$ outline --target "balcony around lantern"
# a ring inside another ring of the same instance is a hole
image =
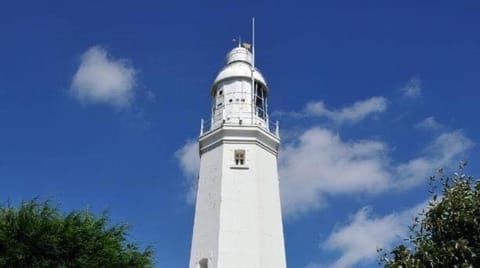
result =
[[[254,126],[259,127],[278,138],[280,137],[279,132],[279,120],[274,123],[270,122],[267,115],[266,121],[257,116],[253,117],[253,123],[251,118],[246,120],[237,118],[226,118],[222,120],[218,120],[214,121],[201,119],[200,130],[200,137],[224,126],[241,126],[250,127]]]

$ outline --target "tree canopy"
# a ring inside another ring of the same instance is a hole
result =
[[[406,244],[398,245],[388,254],[383,251],[380,257],[380,264],[390,268],[405,267],[480,267],[480,181],[464,173],[465,164],[461,162],[459,172],[449,176],[444,175],[441,169],[438,175],[431,177],[431,199],[426,209],[416,218],[410,229],[410,234]]]
[[[34,200],[24,201],[17,207],[10,205],[0,205],[0,267],[152,267],[152,249],[148,247],[141,251],[135,243],[127,241],[127,226],[123,224],[111,225],[105,212],[98,217],[87,210],[81,210],[64,213],[49,201]]]

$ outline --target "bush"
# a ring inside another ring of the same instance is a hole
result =
[[[0,206],[0,267],[152,267],[152,250],[149,246],[142,252],[135,243],[127,242],[126,233],[127,228],[126,224],[109,225],[109,220],[105,212],[99,217],[86,210],[73,211],[68,213],[63,213],[49,201],[41,202],[37,199],[29,201],[23,201],[18,208],[11,205]]]

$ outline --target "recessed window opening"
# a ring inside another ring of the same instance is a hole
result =
[[[255,83],[255,97],[254,95],[255,103],[255,111],[257,116],[265,120],[266,120],[266,102],[267,96],[266,88],[261,85],[262,84]]]
[[[222,104],[221,102],[217,104],[217,108],[218,107],[222,106],[223,102]]]
[[[230,104],[233,100],[234,99],[229,99]]]
[[[204,259],[206,258],[202,259],[201,259],[198,264],[198,268],[208,268],[208,259]]]
[[[218,93],[218,95],[222,95],[223,94],[223,90],[220,90]]]
[[[235,150],[234,155],[235,165],[244,165],[245,163],[245,150]]]

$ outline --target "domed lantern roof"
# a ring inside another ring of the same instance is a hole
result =
[[[227,54],[225,67],[221,70],[215,79],[212,86],[211,91],[212,96],[215,94],[216,86],[221,82],[228,79],[237,78],[245,78],[252,79],[252,56],[251,52],[247,49],[243,47],[236,47]],[[267,91],[268,92],[267,84],[265,79],[259,70],[256,67],[253,73],[254,80],[258,83],[262,84]]]

